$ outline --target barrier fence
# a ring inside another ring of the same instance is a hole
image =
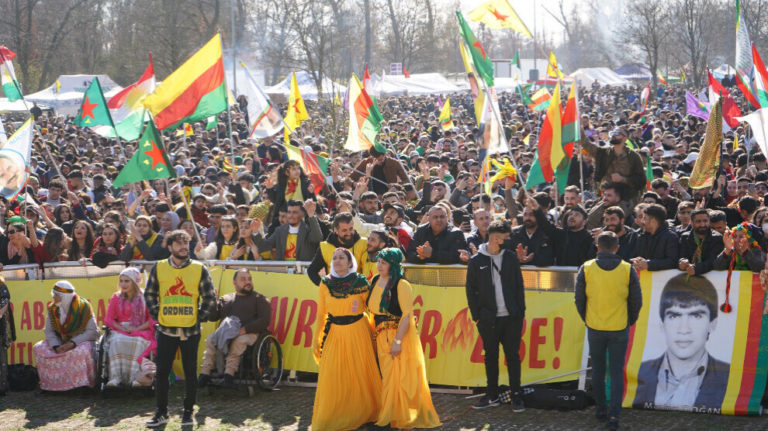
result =
[[[725,289],[727,272],[713,272],[703,277],[691,277],[672,270],[653,273],[642,271],[643,305],[639,321],[630,329],[630,346],[627,353],[625,407],[690,410],[729,414],[761,414],[760,402],[765,388],[768,360],[768,320],[761,315],[764,297],[757,274],[734,272],[729,293]],[[482,343],[467,307],[464,286],[467,267],[459,265],[404,265],[405,275],[413,287],[413,309],[425,356],[428,380],[433,384],[456,386],[485,386]],[[576,380],[586,366],[585,327],[574,306],[575,267],[523,267],[523,276],[526,292],[526,313],[520,350],[523,384],[544,381]],[[232,277],[235,269],[246,268],[251,270],[255,289],[270,300],[272,311],[270,330],[282,345],[285,370],[317,372],[311,350],[317,318],[317,289],[303,272],[310,262],[240,261],[209,261],[209,268],[219,295],[233,292]],[[9,350],[9,363],[32,363],[32,345],[42,339],[51,287],[58,279],[69,279],[76,287],[78,294],[91,301],[100,324],[103,319],[109,299],[117,289],[117,275],[126,266],[122,262],[102,269],[91,265],[64,262],[51,264],[5,267],[2,272],[11,292],[17,338]],[[655,396],[659,367],[669,355],[701,359],[705,369],[700,391],[667,401]],[[711,319],[697,320],[684,313],[685,324],[681,326],[664,317],[662,297],[670,286],[691,286],[699,292],[710,288],[718,299],[718,304],[702,303]],[[716,312],[727,297],[733,308],[731,313]],[[216,322],[203,323],[203,338],[215,330]],[[130,263],[147,271],[155,262],[135,261]],[[507,382],[503,356],[500,360],[500,383]],[[681,341],[677,333],[696,333]],[[205,347],[200,343],[200,356]],[[691,401],[681,405],[680,399]]]

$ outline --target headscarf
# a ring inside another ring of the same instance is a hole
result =
[[[402,252],[399,248],[391,247],[381,250],[376,256],[377,259],[381,259],[390,264],[389,279],[384,289],[379,306],[379,310],[382,312],[388,312],[392,296],[392,288],[397,285],[400,279],[403,278],[403,270],[401,265],[404,256]]]
[[[57,282],[52,289],[53,293],[60,296],[63,300],[58,304],[52,302],[48,305],[49,317],[52,327],[63,343],[70,341],[73,337],[83,332],[86,328],[93,316],[90,304],[75,293],[75,289],[73,285],[67,281],[63,280]]]
[[[329,276],[322,279],[323,283],[327,286],[331,295],[335,298],[343,298],[349,295],[369,292],[370,286],[365,276],[357,272],[358,265],[354,256],[348,249],[342,248],[337,248],[337,250],[341,249],[346,251],[346,255],[350,259],[352,266],[347,274],[342,277],[338,275],[331,265]]]
[[[141,285],[142,277],[140,271],[134,267],[128,267],[121,271],[120,276],[127,276],[136,286],[137,291],[130,302],[131,304],[131,315],[130,324],[135,327],[139,326],[145,321],[146,307],[143,292],[140,287]],[[128,301],[122,295],[118,295],[118,304],[121,310]]]

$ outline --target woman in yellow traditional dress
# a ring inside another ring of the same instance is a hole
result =
[[[383,384],[382,403],[375,425],[402,429],[439,427],[441,423],[433,405],[426,376],[424,356],[412,312],[412,288],[408,281],[404,279],[401,264],[404,258],[403,254],[399,248],[386,248],[377,254],[377,267],[379,275],[373,278],[373,289],[367,305],[374,314],[376,326],[375,330],[376,346]]]
[[[333,255],[330,276],[323,278],[319,288],[318,312],[313,349],[314,356],[319,365],[318,382],[314,404],[312,422],[312,431],[327,431],[354,430],[377,419],[382,391],[381,378],[377,367],[370,322],[365,315],[365,303],[371,289],[364,275],[356,272],[357,263],[349,250],[337,247]]]

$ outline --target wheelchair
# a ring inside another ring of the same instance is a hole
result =
[[[109,394],[122,390],[129,390],[139,392],[143,392],[146,397],[154,394],[155,384],[154,378],[151,386],[131,387],[133,386],[122,386],[115,388],[108,387],[107,383],[109,380],[109,357],[107,349],[108,341],[112,331],[107,325],[102,325],[102,334],[97,343],[97,359],[96,382],[95,390],[105,399]],[[154,360],[154,354],[150,354],[150,360]]]
[[[283,356],[279,341],[267,331],[259,336],[254,344],[247,347],[243,355],[238,369],[234,377],[234,385],[236,389],[246,388],[250,397],[255,396],[257,387],[263,391],[269,392],[275,390],[282,379],[283,373]],[[224,387],[223,382],[224,356],[223,352],[217,352],[215,367],[211,374],[211,381],[207,386],[207,394],[212,394],[214,387]]]

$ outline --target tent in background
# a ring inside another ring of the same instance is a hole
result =
[[[603,67],[597,67],[595,68],[581,68],[570,74],[570,76],[576,80],[580,87],[589,87],[596,81],[603,86],[626,86],[631,84],[628,80],[623,78],[609,68]]]
[[[318,100],[318,90],[312,75],[304,71],[297,71],[296,74],[297,81],[301,95],[305,100]],[[288,74],[285,79],[276,85],[264,88],[265,93],[274,99],[278,103],[286,102],[290,94],[291,74]],[[324,99],[333,98],[334,91],[341,93],[342,97],[345,91],[346,86],[335,82],[323,74],[322,81],[322,92]]]
[[[641,63],[628,63],[623,65],[618,68],[613,70],[617,75],[626,80],[633,81],[648,81],[652,79],[652,74],[649,69],[645,64]]]
[[[51,107],[60,115],[76,115],[82,101],[84,93],[90,84],[94,77],[98,76],[103,92],[104,90],[106,100],[123,89],[117,84],[107,75],[60,75],[52,85],[38,92],[23,96],[29,104],[33,102]],[[56,82],[60,84],[58,90]]]
[[[9,102],[7,98],[0,98],[0,113],[19,112],[27,112],[27,106],[25,105],[23,100],[18,100],[13,102]],[[29,107],[31,108],[33,104],[28,103]],[[45,107],[39,105],[41,109],[45,109]]]
[[[736,70],[728,64],[723,64],[715,69],[711,70],[713,77],[718,80],[721,80],[727,76],[729,77],[736,74]]]
[[[462,91],[462,89],[448,80],[442,75],[438,73],[412,73],[409,79],[402,75],[385,75],[375,80],[372,78],[372,85],[373,89],[370,93],[377,96],[415,95],[442,94],[453,93]]]

